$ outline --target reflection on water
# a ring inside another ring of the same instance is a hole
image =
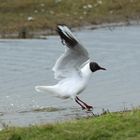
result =
[[[82,110],[81,112],[79,106],[70,99],[64,100],[59,99],[54,97],[49,94],[38,93],[34,90],[34,86],[39,85],[48,85],[55,84],[56,82],[53,77],[53,73],[51,69],[59,55],[64,51],[64,47],[62,45],[58,36],[51,36],[46,40],[0,40],[0,96],[1,94],[0,103],[0,121],[5,123],[17,125],[24,125],[48,122],[53,121],[58,121],[75,117],[86,115]],[[108,69],[106,72],[98,72],[94,73],[92,78],[87,89],[79,96],[84,100],[95,107],[95,113],[101,112],[102,108],[108,109],[112,111],[116,111],[122,109],[126,107],[140,106],[139,98],[140,100],[140,89],[139,85],[140,81],[140,38],[139,40],[140,32],[140,26],[130,26],[128,27],[116,27],[115,30],[111,31],[106,28],[102,29],[94,30],[84,30],[74,33],[82,43],[88,50],[92,59],[95,61],[100,62],[98,63]],[[42,108],[46,108],[50,107],[58,109],[58,111],[46,111],[48,110],[34,111]]]

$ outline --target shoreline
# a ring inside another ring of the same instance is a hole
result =
[[[78,31],[83,29],[92,30],[96,30],[100,28],[110,28],[108,29],[113,30],[111,29],[115,27],[128,26],[136,26],[138,25],[139,27],[140,23],[140,20],[132,20],[128,21],[130,20],[126,21],[114,22],[109,23],[93,24],[84,25],[80,26],[74,27],[71,28],[72,31]],[[47,36],[52,35],[57,35],[56,31],[55,30],[47,29],[43,29],[45,30],[33,31],[27,31],[27,37],[25,38],[20,37],[18,32],[12,33],[8,33],[3,36],[4,35],[0,35],[0,39],[47,39]]]
[[[109,140],[126,139],[139,139],[140,135],[140,127],[139,123],[140,119],[140,112],[139,108],[136,108],[129,111],[122,112],[106,113],[97,117],[89,117],[71,120],[72,121],[67,121],[60,123],[61,122],[36,125],[25,127],[11,127],[5,126],[5,129],[1,130],[0,131],[0,139],[3,140],[7,139],[12,140],[21,140],[25,139],[27,140],[31,140],[35,138],[39,140],[40,139],[44,140],[48,139],[48,138],[52,140],[59,139],[65,140],[66,139],[70,140],[75,139],[75,140],[84,139],[101,139],[105,138]]]
[[[116,114],[120,114],[124,113],[131,112],[134,110],[139,110],[139,106],[135,107],[137,106],[130,108],[128,108],[124,106],[122,109],[115,111],[110,111],[112,110],[102,108],[102,111],[94,113],[94,111],[86,111],[82,113],[80,113],[80,112],[74,115],[64,119],[62,116],[63,120],[62,119],[58,120],[47,121],[30,124],[26,125],[14,123],[11,123],[9,120],[9,123],[5,122],[1,122],[0,125],[0,131],[4,130],[8,128],[26,128],[32,126],[40,126],[50,124],[55,124],[60,123],[58,124],[74,121],[84,119],[91,118],[95,119],[105,115]],[[60,109],[58,110],[57,108],[50,107],[46,108],[33,110],[33,112],[31,113],[44,112],[48,113],[51,112],[51,113],[56,112],[56,110],[60,111]],[[5,114],[1,114],[1,116],[3,115]]]
[[[74,2],[70,0],[64,1],[66,0],[52,0],[54,1],[46,0],[40,0],[36,1],[32,0],[24,1],[19,2],[18,0],[11,1],[7,1],[2,1],[0,7],[0,38],[37,38],[41,36],[45,36],[51,34],[55,34],[55,29],[58,24],[64,24],[72,28],[78,28],[86,26],[94,26],[93,29],[103,24],[118,23],[122,22],[130,24],[130,21],[136,20],[140,20],[140,0],[119,0],[115,1],[109,0],[89,0],[85,1],[81,0],[75,0]]]

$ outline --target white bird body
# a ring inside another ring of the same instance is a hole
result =
[[[66,46],[65,52],[58,58],[52,70],[54,71],[54,75],[55,79],[58,79],[59,81],[56,85],[48,86],[37,86],[35,87],[36,91],[40,92],[51,93],[56,96],[64,99],[69,98],[71,98],[77,102],[82,108],[83,109],[87,109],[89,110],[93,107],[88,105],[79,99],[77,96],[79,94],[85,89],[88,83],[92,73],[100,69],[104,70],[106,69],[101,67],[95,62],[90,62],[89,56],[87,51],[77,40],[67,26],[60,25],[57,27],[57,31],[61,38],[62,44]],[[84,106],[82,105],[83,103],[84,105]]]
[[[79,74],[76,74],[71,77],[69,77],[65,78],[60,81],[55,85],[51,86],[36,86],[36,90],[39,92],[46,92],[54,94],[57,98],[58,97],[65,99],[66,98],[70,98],[75,99],[76,95],[80,94],[86,87],[91,76],[92,72],[89,68],[89,63],[87,63],[79,72]]]

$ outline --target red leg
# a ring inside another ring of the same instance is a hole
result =
[[[94,108],[91,106],[86,104],[86,103],[79,99],[80,98],[76,96],[76,100],[77,100],[84,104],[88,111],[92,110]]]
[[[87,108],[81,104],[82,103],[78,102],[77,98],[75,98],[76,103],[77,103],[81,106],[83,110]]]

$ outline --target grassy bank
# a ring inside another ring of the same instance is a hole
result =
[[[97,24],[115,22],[132,20],[130,19],[136,20],[140,18],[140,1],[138,0],[73,0],[75,1],[69,0],[1,0],[0,5],[0,31],[1,37],[3,37],[8,33],[12,33],[11,34],[15,33],[16,35],[20,33],[20,32],[24,30],[29,31],[35,31],[33,32],[43,31],[47,29],[50,32],[54,30],[57,24],[63,23],[68,25],[71,27],[80,26],[82,25]]]
[[[129,112],[111,113],[94,118],[84,118],[79,120],[75,120],[68,122],[61,123],[55,124],[51,124],[40,126],[34,126],[26,128],[7,128],[4,130],[0,132],[0,140],[74,140],[124,140],[139,140],[140,138],[140,110],[134,110]]]

